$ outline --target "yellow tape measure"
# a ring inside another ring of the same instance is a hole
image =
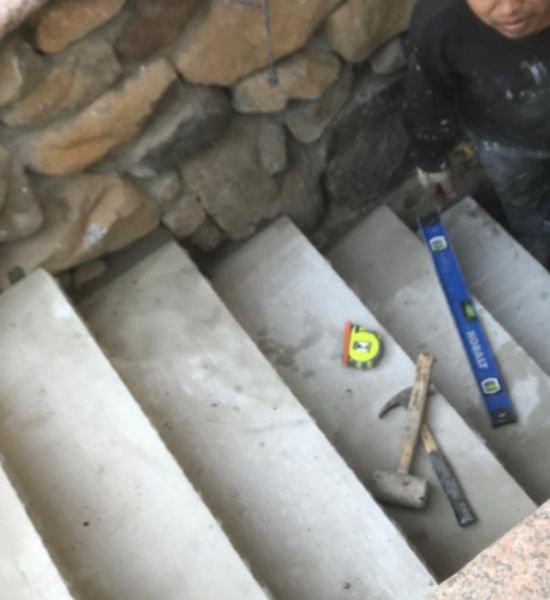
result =
[[[367,370],[375,368],[381,360],[383,353],[383,346],[382,339],[374,332],[369,330],[362,326],[347,321],[344,334],[344,345],[342,359],[343,364],[349,367],[363,370]]]

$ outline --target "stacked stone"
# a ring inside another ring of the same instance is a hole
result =
[[[399,120],[401,69],[404,62],[397,35],[406,30],[414,0],[274,0],[270,1],[273,48],[280,83],[274,87],[268,83],[269,55],[261,0],[52,0],[0,43],[0,289],[38,265],[57,273],[94,260],[147,234],[162,222],[179,238],[204,249],[214,249],[223,239],[241,239],[251,234],[259,222],[286,213],[305,229],[317,223],[327,202],[362,203],[383,192],[403,171],[407,146]]]

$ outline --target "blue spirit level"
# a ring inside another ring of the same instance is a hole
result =
[[[493,354],[457,261],[447,237],[445,229],[437,211],[418,218],[420,229],[432,257],[439,280],[446,297],[450,309],[491,420],[493,428],[517,422],[517,415],[506,388],[495,358]]]

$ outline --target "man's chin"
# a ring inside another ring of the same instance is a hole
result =
[[[531,21],[526,21],[515,24],[507,25],[501,25],[495,24],[494,27],[497,31],[506,37],[512,39],[517,39],[525,37],[535,33],[536,29]]]

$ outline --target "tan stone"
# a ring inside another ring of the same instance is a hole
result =
[[[408,28],[415,0],[347,0],[326,20],[324,31],[327,40],[331,48],[349,62],[358,63],[366,60],[387,41]]]
[[[207,216],[204,210],[195,197],[191,194],[187,194],[182,196],[169,207],[162,219],[163,224],[173,233],[176,238],[183,239],[194,233],[203,225],[206,220]]]
[[[233,87],[233,107],[240,112],[278,112],[284,109],[290,99],[311,100],[319,99],[323,93],[338,77],[341,65],[339,59],[331,53],[327,53],[314,49],[308,49],[297,53],[282,61],[278,67],[279,84],[275,86],[269,85],[267,69],[257,72],[244,79]]]
[[[121,71],[110,44],[100,39],[90,39],[79,44],[60,60],[55,63],[44,79],[2,116],[2,121],[7,125],[13,127],[21,127],[42,126],[78,109],[107,89],[116,79]]]
[[[115,46],[116,52],[122,62],[141,60],[151,55],[161,48],[175,40],[189,21],[202,0],[135,0],[136,13],[133,19],[127,24]]]
[[[18,38],[12,38],[0,47],[0,106],[5,106],[18,99],[40,74],[41,70],[41,61],[29,45]]]
[[[229,86],[253,72],[268,65],[268,57],[264,17],[262,11],[238,2],[220,2],[216,0],[209,0],[208,5],[198,13],[185,30],[174,53],[174,59],[181,74],[190,82]],[[341,0],[293,0],[270,0],[274,55],[278,58],[285,56],[304,46],[311,35],[331,12],[336,7],[340,4]]]
[[[140,69],[133,77],[123,82],[118,88],[103,95],[74,117],[25,139],[20,146],[21,155],[27,160],[30,167],[38,172],[51,175],[63,175],[75,173],[97,161],[111,149],[135,137],[139,131],[142,122],[152,111],[156,103],[175,79],[176,75],[169,63],[164,59],[160,59]]]
[[[34,33],[35,43],[40,50],[49,53],[59,52],[72,43],[82,38],[87,34],[108,21],[120,12],[127,0],[53,0],[40,14]]]
[[[116,175],[83,175],[64,179],[49,179],[42,190],[45,213],[45,225],[38,234],[26,240],[4,244],[0,253],[0,288],[9,285],[10,273],[22,271],[27,273],[42,265],[52,272],[62,271],[121,248],[152,231],[159,224],[159,212],[156,206],[129,183]]]
[[[0,40],[2,40],[9,32],[13,30],[35,11],[51,0],[2,0],[0,3]]]

